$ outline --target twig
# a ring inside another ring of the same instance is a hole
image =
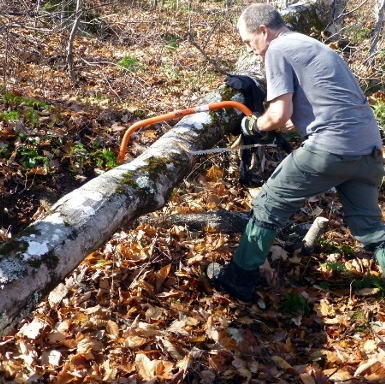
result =
[[[67,46],[67,61],[68,69],[72,82],[76,81],[75,80],[74,66],[73,59],[73,44],[74,40],[82,14],[81,5],[81,0],[77,0],[75,18],[69,38],[69,40]]]
[[[370,0],[365,0],[360,4],[358,5],[354,8],[348,12],[342,13],[338,16],[337,17],[335,20],[336,20],[341,17],[349,15],[353,13],[358,9],[367,3]]]
[[[196,42],[191,31],[188,34],[189,38],[189,42],[198,49],[208,62],[214,66],[218,72],[222,73],[223,74],[227,74],[228,71],[225,70],[219,66],[217,62],[208,56],[208,55],[203,48],[200,47]]]
[[[378,18],[374,29],[374,33],[370,48],[369,53],[372,54],[375,52],[378,40],[379,40],[381,33],[380,33],[383,26],[384,17],[385,5],[385,0],[383,0],[381,5],[378,10]]]

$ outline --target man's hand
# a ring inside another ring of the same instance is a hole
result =
[[[246,116],[242,119],[241,126],[242,131],[243,135],[248,136],[253,136],[260,132],[257,126],[257,122],[258,118],[260,115],[256,113],[253,113],[252,115]]]
[[[258,129],[257,122],[258,118],[260,115],[256,113],[252,113],[254,114],[247,116],[242,119],[241,126],[242,134],[247,137],[251,137],[255,143],[265,144],[269,144],[274,142],[275,136],[272,131],[261,131]]]

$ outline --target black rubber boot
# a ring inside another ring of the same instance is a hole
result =
[[[247,302],[251,301],[253,298],[259,275],[259,269],[249,270],[245,270],[232,261],[224,267],[217,263],[212,263],[208,266],[207,275],[214,285],[224,289],[234,298]]]

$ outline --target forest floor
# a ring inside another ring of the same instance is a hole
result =
[[[131,384],[154,383],[295,383],[312,384],[335,383],[385,383],[385,288],[380,268],[369,253],[363,251],[345,226],[340,204],[333,190],[310,199],[292,220],[294,226],[310,224],[318,216],[329,218],[329,227],[310,256],[287,250],[287,239],[283,230],[272,249],[267,262],[261,269],[261,282],[257,287],[255,301],[250,304],[231,299],[226,293],[212,288],[206,277],[206,267],[212,260],[224,264],[230,260],[239,242],[240,233],[225,234],[209,229],[195,233],[184,226],[170,225],[165,219],[175,213],[189,214],[220,210],[248,212],[257,189],[248,189],[239,184],[237,160],[224,154],[198,157],[194,170],[175,191],[165,207],[151,215],[156,225],[137,223],[116,233],[105,245],[91,254],[12,332],[0,341],[0,383],[108,383]],[[74,79],[69,78],[65,54],[70,32],[36,35],[21,27],[26,15],[0,15],[1,23],[20,26],[10,28],[1,43],[4,82],[0,124],[1,198],[1,235],[3,241],[13,236],[42,214],[60,197],[114,166],[123,133],[134,121],[197,105],[201,97],[223,84],[226,73],[232,72],[242,48],[234,23],[244,5],[242,1],[229,8],[218,2],[199,2],[189,9],[168,1],[163,8],[154,9],[144,4],[115,4],[103,8],[103,22],[90,34],[79,35],[74,42]],[[371,36],[363,36],[351,35],[361,39],[359,48],[341,51],[371,99],[384,96],[378,89],[368,91],[381,71],[361,65]],[[172,126],[173,122],[146,127],[135,133],[127,151],[126,161],[136,157]],[[367,9],[355,8],[350,17],[361,32],[370,25],[369,14],[371,2],[365,2]],[[279,162],[273,149],[266,156],[266,174],[272,171]],[[381,189],[379,205],[384,206],[385,196]],[[225,137],[222,145],[230,145]]]

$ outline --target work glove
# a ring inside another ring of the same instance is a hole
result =
[[[260,131],[257,126],[257,121],[260,114],[256,113],[251,114],[253,115],[246,116],[242,119],[241,123],[241,127],[242,133],[245,137],[251,137],[255,143],[265,144],[274,143],[275,135],[273,131]]]
[[[261,133],[257,126],[257,121],[260,114],[256,113],[244,117],[241,122],[241,127],[243,135],[248,136],[254,136]]]

